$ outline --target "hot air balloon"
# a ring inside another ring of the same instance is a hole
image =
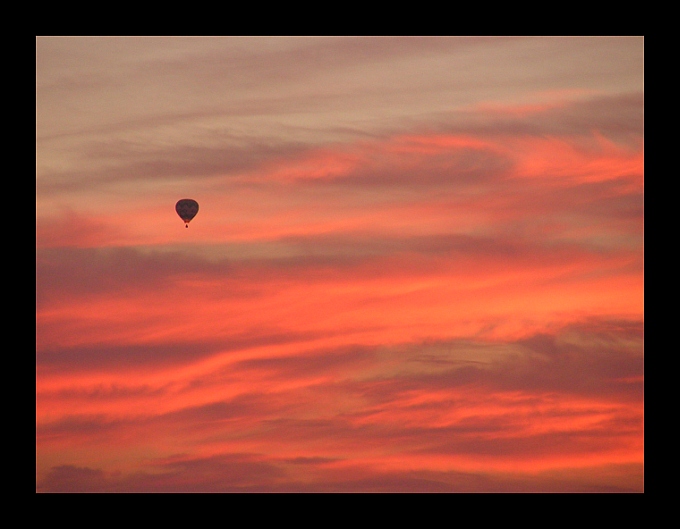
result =
[[[175,208],[177,213],[180,217],[185,223],[185,227],[188,228],[188,223],[194,218],[198,211],[199,207],[198,203],[192,199],[180,199],[176,204]]]

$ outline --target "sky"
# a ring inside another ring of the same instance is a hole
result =
[[[644,38],[630,37],[36,37],[36,492],[644,492]],[[173,208],[182,197],[197,200],[200,210],[187,229]]]

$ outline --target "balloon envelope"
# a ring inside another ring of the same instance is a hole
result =
[[[194,218],[197,213],[199,208],[198,204],[195,200],[191,199],[180,199],[176,204],[175,208],[177,213],[180,217],[185,223],[186,227],[188,227],[188,223]]]

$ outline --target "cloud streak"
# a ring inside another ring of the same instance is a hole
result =
[[[156,443],[171,435],[186,449],[202,447],[218,458],[250,453],[257,463],[290,480],[288,460],[303,461],[308,472],[327,476],[315,485],[320,491],[333,486],[328,470],[349,464],[363,475],[390,475],[398,466],[420,467],[436,473],[441,466],[487,475],[508,472],[533,474],[572,466],[590,469],[631,463],[641,453],[642,411],[642,333],[640,323],[593,321],[561,330],[552,336],[538,335],[508,344],[458,341],[412,344],[407,347],[327,350],[230,362],[221,369],[211,369],[211,379],[199,374],[194,385],[164,379],[159,388],[117,388],[38,394],[38,400],[57,400],[62,409],[108,408],[106,415],[75,413],[38,427],[38,440],[45,451],[67,438],[88,446],[125,444],[132,432],[141,439],[152,433]],[[41,487],[61,490],[56,482],[63,468],[49,473]],[[128,490],[145,490],[144,478],[129,477]],[[223,483],[213,490],[239,490],[239,486]],[[299,485],[293,480],[292,489],[313,490],[313,484]],[[588,481],[573,490],[587,490],[595,485]],[[441,490],[458,490],[455,484],[440,484]],[[261,490],[275,490],[274,484],[264,481]],[[267,448],[271,437],[277,440],[275,452]],[[167,404],[166,411],[159,413],[161,400]],[[380,490],[390,490],[386,482]]]
[[[642,492],[644,486],[644,103],[642,79],[642,39],[318,38],[185,38],[111,39],[37,38],[36,243],[36,490],[41,492],[500,491]],[[187,230],[172,208],[184,196],[198,200],[201,209]]]

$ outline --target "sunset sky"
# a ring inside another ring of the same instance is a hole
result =
[[[36,50],[36,492],[642,492],[644,488],[644,39],[640,37],[393,37],[156,37],[134,38],[37,37]],[[174,210],[181,198],[195,198],[201,208],[187,229]]]

